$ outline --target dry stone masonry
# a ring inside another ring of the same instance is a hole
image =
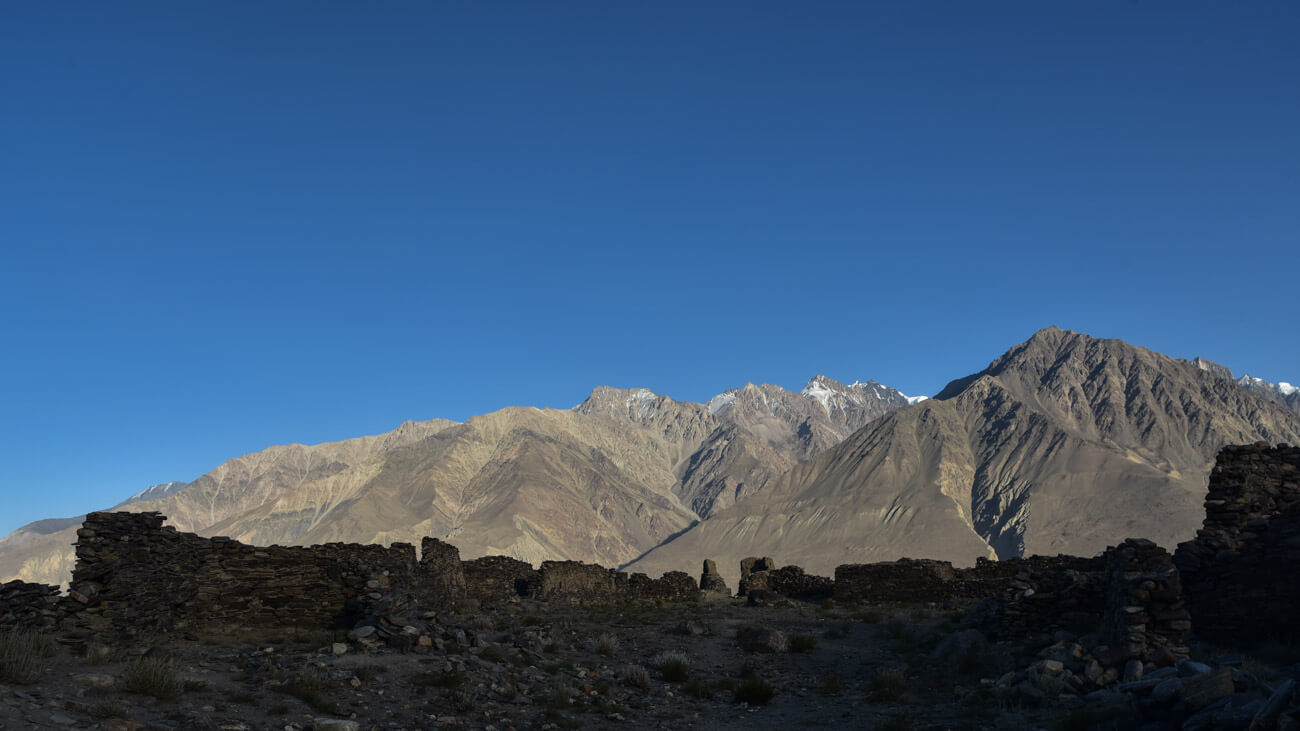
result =
[[[1173,560],[1180,571],[1182,586],[1198,636],[1226,643],[1296,639],[1295,619],[1300,602],[1300,511],[1300,447],[1262,442],[1253,445],[1226,447],[1220,453],[1209,480],[1204,523],[1193,540],[1180,545]]]

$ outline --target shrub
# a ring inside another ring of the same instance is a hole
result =
[[[751,660],[747,660],[742,663],[739,674],[742,679],[749,679],[758,677],[758,665]]]
[[[504,656],[495,647],[486,647],[478,655],[479,659],[492,662],[499,663],[504,660]]]
[[[53,639],[40,633],[24,630],[9,630],[0,635],[0,681],[11,683],[27,683],[33,681],[41,666],[41,658],[52,656],[57,646]]]
[[[88,665],[96,666],[104,664],[110,661],[112,657],[112,649],[107,645],[100,643],[91,642],[86,644],[85,651],[85,660]]]
[[[649,684],[649,674],[645,667],[638,665],[628,665],[620,669],[618,677],[621,683],[627,686],[639,688],[646,688]]]
[[[769,683],[757,677],[745,680],[737,686],[734,693],[736,702],[746,703],[750,705],[765,705],[775,695],[775,691]]]
[[[160,699],[171,699],[180,696],[186,688],[185,682],[168,659],[146,657],[138,660],[126,668],[122,675],[125,689],[131,692],[147,695]]]
[[[704,699],[711,699],[714,695],[714,688],[712,684],[704,680],[693,678],[684,687],[684,691],[695,698]]]
[[[306,666],[288,683],[280,687],[281,691],[303,702],[315,711],[333,714],[339,714],[339,707],[325,695],[328,683],[327,673],[321,668],[313,666]]]
[[[689,659],[686,654],[678,651],[666,651],[655,656],[652,663],[659,671],[667,682],[682,682],[688,678],[690,671]]]
[[[834,674],[829,676],[824,680],[820,691],[822,695],[829,696],[834,696],[840,694],[842,690],[842,684],[839,676]]]
[[[870,680],[870,686],[872,698],[879,701],[893,701],[901,697],[906,687],[906,672],[901,668],[879,668],[873,674]]]
[[[788,649],[792,653],[801,653],[809,651],[816,647],[818,641],[816,636],[812,635],[795,635],[790,639]]]
[[[598,635],[595,641],[595,651],[599,654],[605,656],[613,656],[620,650],[620,643],[618,637],[611,633],[606,632]]]

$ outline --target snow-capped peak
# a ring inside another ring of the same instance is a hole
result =
[[[626,403],[629,413],[635,413],[637,419],[644,419],[648,416],[653,416],[657,411],[656,402],[660,396],[647,389],[641,388],[632,391],[631,395],[627,398]]]
[[[1290,396],[1300,391],[1300,387],[1295,386],[1290,383],[1281,381],[1275,384],[1256,377],[1246,374],[1237,380],[1240,385],[1260,389],[1265,389],[1274,391],[1284,396]]]
[[[736,400],[736,392],[733,390],[716,395],[707,402],[707,408],[710,413],[715,415],[733,406]]]
[[[904,395],[909,405],[914,405],[921,402],[929,399],[929,396],[908,396]]]
[[[816,399],[822,406],[825,411],[829,414],[834,407],[842,407],[843,395],[832,388],[830,380],[824,376],[816,375],[801,389],[800,394]]]

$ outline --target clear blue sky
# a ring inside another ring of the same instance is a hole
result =
[[[1269,380],[1300,381],[1297,278],[1300,224],[1300,4],[1289,2],[961,2],[3,3],[0,10],[0,533],[30,520],[105,507],[155,482],[194,479],[227,458],[277,443],[324,441],[389,430],[405,419],[464,418],[510,405],[574,406],[596,385],[640,386],[697,401],[750,380],[797,388],[817,372],[847,381],[874,378],[911,394],[933,393],[1049,324],[1141,344],[1181,358],[1202,355]]]

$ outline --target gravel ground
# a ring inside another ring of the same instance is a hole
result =
[[[1054,728],[1064,716],[1060,706],[1029,708],[997,701],[981,689],[1010,667],[1010,655],[994,645],[956,656],[941,642],[957,630],[957,609],[888,607],[746,606],[736,599],[697,603],[608,607],[564,607],[528,602],[499,609],[425,617],[432,630],[424,641],[406,650],[366,649],[339,632],[252,637],[230,633],[140,638],[131,642],[49,643],[52,654],[39,658],[26,676],[0,686],[0,728],[179,729],[499,729],[552,728],[705,729],[814,727],[831,728]]]

